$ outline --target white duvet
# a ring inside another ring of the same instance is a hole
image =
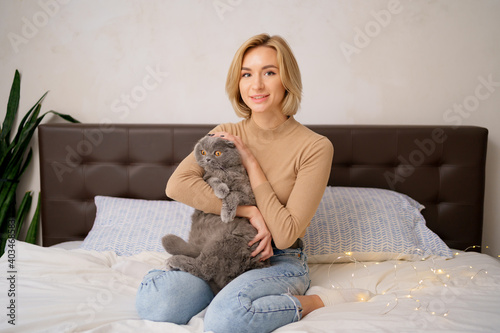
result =
[[[417,331],[434,332],[500,332],[500,261],[489,256],[475,253],[461,253],[451,260],[428,260],[416,262],[391,261],[378,263],[320,264],[310,265],[313,285],[333,286],[340,288],[361,288],[370,290],[375,296],[367,302],[346,303],[317,310],[299,322],[287,325],[275,331],[280,333],[317,332],[412,332]],[[134,304],[136,291],[145,273],[151,268],[161,268],[168,254],[164,253],[145,252],[131,257],[121,257],[111,252],[100,253],[91,251],[44,248],[17,241],[15,255],[10,262],[5,254],[0,260],[0,275],[1,309],[0,332],[203,332],[203,311],[195,317],[185,326],[141,320],[136,313]]]

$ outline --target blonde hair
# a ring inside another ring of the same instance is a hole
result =
[[[296,114],[300,105],[302,94],[302,84],[300,71],[298,65],[291,49],[285,40],[281,37],[277,35],[271,36],[267,34],[259,34],[247,40],[237,51],[230,65],[226,81],[226,92],[233,107],[236,113],[239,117],[248,118],[251,116],[251,110],[244,102],[241,97],[241,93],[239,87],[239,83],[241,75],[241,69],[244,56],[249,49],[261,46],[271,47],[276,50],[280,77],[283,85],[286,91],[285,96],[282,102],[282,113],[287,116],[291,116]]]

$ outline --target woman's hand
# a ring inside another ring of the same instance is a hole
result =
[[[259,163],[253,154],[243,141],[239,137],[226,132],[217,132],[212,134],[215,136],[220,137],[233,142],[235,145],[240,155],[243,165],[247,171],[251,184],[252,188],[256,188],[261,184],[267,182],[267,178],[261,168]]]
[[[256,161],[255,157],[245,144],[241,139],[240,137],[231,134],[227,132],[215,132],[217,133],[213,133],[213,136],[221,137],[234,143],[240,155],[242,162],[247,170],[251,163],[255,163]]]
[[[272,240],[272,236],[268,229],[264,219],[258,208],[255,206],[239,206],[237,210],[237,215],[239,216],[248,218],[252,226],[257,230],[257,234],[254,239],[249,242],[248,246],[251,246],[256,243],[260,241],[259,245],[257,247],[251,254],[252,258],[260,254],[260,260],[263,261],[269,259],[273,255]]]
[[[239,216],[248,218],[253,227],[257,230],[257,234],[249,244],[251,246],[260,241],[260,242],[256,249],[252,252],[251,256],[254,257],[260,253],[261,257],[260,260],[263,261],[269,258],[273,255],[272,243],[272,236],[260,211],[256,206],[238,206],[236,215]],[[240,155],[243,165],[247,171],[252,188],[254,188],[267,181],[267,179],[258,162],[251,151],[239,137],[226,132],[217,132],[212,135],[234,142],[235,145]]]

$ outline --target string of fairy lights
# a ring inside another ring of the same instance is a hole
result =
[[[438,261],[434,260],[434,257],[426,257],[418,255],[418,259],[413,261],[393,259],[394,281],[397,282],[398,278],[399,266],[404,263],[409,263],[415,274],[415,285],[400,292],[395,291],[388,293],[392,296],[380,313],[382,316],[392,312],[400,303],[409,301],[414,302],[414,311],[423,311],[433,316],[447,317],[449,314],[449,309],[445,306],[440,309],[435,309],[430,307],[430,303],[422,301],[415,293],[425,288],[424,282],[428,282],[448,288],[451,283],[457,283],[457,278],[451,270],[437,267]],[[357,260],[354,253],[349,252],[345,252],[344,255],[337,257],[330,265],[328,271],[328,280],[332,288],[337,289],[349,289],[335,281],[331,273],[333,266],[338,263],[354,263],[354,269],[350,277],[350,287],[354,289],[358,273],[362,270],[367,270],[370,277],[369,265],[379,265],[381,262],[372,262],[370,263]],[[460,268],[460,273],[464,279],[464,286],[481,277],[486,277],[489,272],[485,269],[475,269],[472,265],[464,268]],[[482,247],[475,245],[467,247],[463,252],[458,251],[453,254],[453,259],[472,249],[477,249]],[[423,268],[417,267],[417,262],[429,262],[430,260],[431,264]],[[358,301],[367,301],[365,293],[358,294]],[[387,295],[386,290],[379,293],[375,289],[375,295]],[[417,249],[417,253],[423,253],[423,251]],[[499,254],[496,258],[500,258]]]

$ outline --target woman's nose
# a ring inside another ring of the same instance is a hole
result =
[[[255,76],[253,81],[252,84],[254,89],[262,89],[264,85],[262,77],[258,76]]]

